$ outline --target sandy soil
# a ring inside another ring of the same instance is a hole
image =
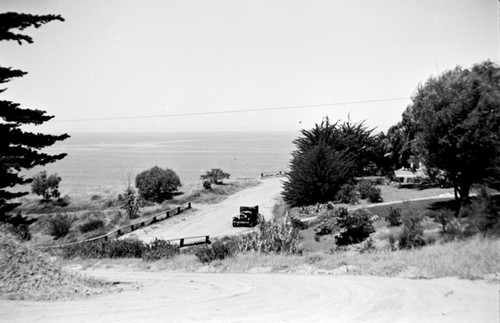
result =
[[[91,275],[118,282],[125,286],[139,283],[142,287],[137,290],[130,288],[121,293],[80,300],[58,302],[0,301],[0,311],[4,322],[182,322],[188,321],[221,322],[384,322],[499,322],[498,286],[481,281],[475,282],[450,278],[431,280],[353,276],[253,274],[218,274],[147,272],[126,271],[122,269],[97,269],[90,271]]]
[[[207,235],[214,237],[244,233],[254,230],[246,227],[232,227],[232,218],[239,213],[239,206],[250,206],[259,205],[259,212],[267,219],[272,218],[272,209],[282,189],[282,178],[268,178],[261,181],[260,185],[239,192],[230,196],[222,202],[217,204],[193,204],[193,211],[179,214],[171,219],[150,226],[122,236],[121,239],[130,238],[136,238],[148,242],[152,240],[156,237],[165,240]]]

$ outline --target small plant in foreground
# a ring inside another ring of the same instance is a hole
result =
[[[417,248],[421,247],[425,245],[424,233],[424,229],[422,223],[423,217],[420,213],[406,212],[402,217],[402,221],[403,227],[399,237],[399,249],[410,249]]]
[[[434,221],[442,225],[442,233],[446,234],[447,228],[455,217],[453,211],[447,209],[443,209],[443,210],[436,211],[431,213],[430,216],[434,218]]]
[[[386,221],[389,223],[389,226],[399,226],[402,224],[401,217],[401,209],[397,208],[390,207],[388,215],[386,215],[385,220]]]
[[[216,260],[223,260],[227,258],[235,255],[236,251],[236,246],[230,241],[226,242],[216,241],[211,244],[211,247],[199,247],[195,252],[196,257],[203,263],[209,263]]]
[[[156,238],[153,241],[146,245],[146,250],[142,254],[142,259],[145,261],[152,261],[162,259],[167,259],[172,258],[179,253],[179,246],[171,244],[169,241],[161,240]]]
[[[67,235],[71,229],[74,222],[73,217],[67,214],[58,213],[57,215],[50,218],[48,222],[48,226],[49,234],[53,236],[56,240]]]
[[[90,258],[98,259],[105,258],[140,258],[147,247],[142,241],[129,239],[122,240],[98,241],[85,242],[66,246],[62,248],[62,256],[65,258],[69,258],[80,257],[85,259]]]
[[[280,219],[274,219],[271,221],[267,221],[263,220],[258,227],[258,231],[242,237],[238,240],[238,249],[242,252],[253,251],[265,253],[272,252],[290,254],[298,253],[299,251],[298,245],[300,240],[300,234],[298,229],[293,227],[289,214],[286,216]]]

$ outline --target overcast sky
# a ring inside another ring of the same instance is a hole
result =
[[[366,120],[367,125],[385,131],[399,120],[418,84],[435,75],[458,65],[468,67],[488,59],[500,63],[498,0],[376,0],[315,1],[305,0],[254,0],[110,1],[104,0],[42,1],[0,0],[0,10],[39,14],[62,14],[66,22],[52,22],[38,29],[26,30],[34,39],[34,45],[0,42],[0,64],[26,70],[28,75],[10,82],[2,97],[29,107],[45,110],[57,117],[38,129],[50,132],[108,131],[248,131],[297,130],[311,127],[325,116],[335,120]],[[333,105],[223,114],[173,115],[318,105]],[[162,117],[85,121],[85,119],[103,119],[157,115]],[[342,105],[338,103],[380,100],[398,100]]]

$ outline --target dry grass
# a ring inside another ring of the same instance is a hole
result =
[[[384,249],[362,254],[355,250],[329,253],[321,252],[306,253],[302,255],[267,254],[254,252],[241,253],[231,258],[214,261],[209,264],[203,264],[191,253],[181,254],[171,259],[161,260],[147,263],[137,259],[125,259],[77,260],[76,263],[85,268],[92,267],[123,267],[157,271],[182,272],[244,273],[261,273],[265,272],[295,274],[329,274],[334,275],[343,274],[417,278],[430,278],[455,277],[465,279],[485,279],[495,281],[500,281],[500,239],[474,237],[468,240],[427,246],[417,250],[402,250],[392,252],[388,249]],[[65,261],[66,265],[75,265],[75,260]]]
[[[2,278],[0,281],[0,298],[10,299],[52,300],[57,299],[79,297],[100,294],[109,291],[109,284],[62,269],[59,263],[47,254],[41,252],[33,248],[31,244],[18,242],[15,237],[11,235],[2,229],[0,229],[0,273]]]

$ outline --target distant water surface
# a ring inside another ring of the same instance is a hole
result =
[[[64,152],[69,155],[62,160],[44,167],[31,170],[29,174],[45,169],[50,173],[56,173],[62,177],[60,188],[63,194],[87,193],[96,190],[122,190],[127,185],[129,176],[133,184],[137,174],[156,165],[163,168],[171,168],[179,175],[182,183],[191,183],[199,181],[200,175],[213,168],[220,168],[231,174],[231,178],[259,177],[262,172],[286,170],[295,146],[291,143],[299,134],[294,132],[235,132],[215,133],[79,133],[71,134],[71,138],[57,143],[45,151],[52,154]]]

